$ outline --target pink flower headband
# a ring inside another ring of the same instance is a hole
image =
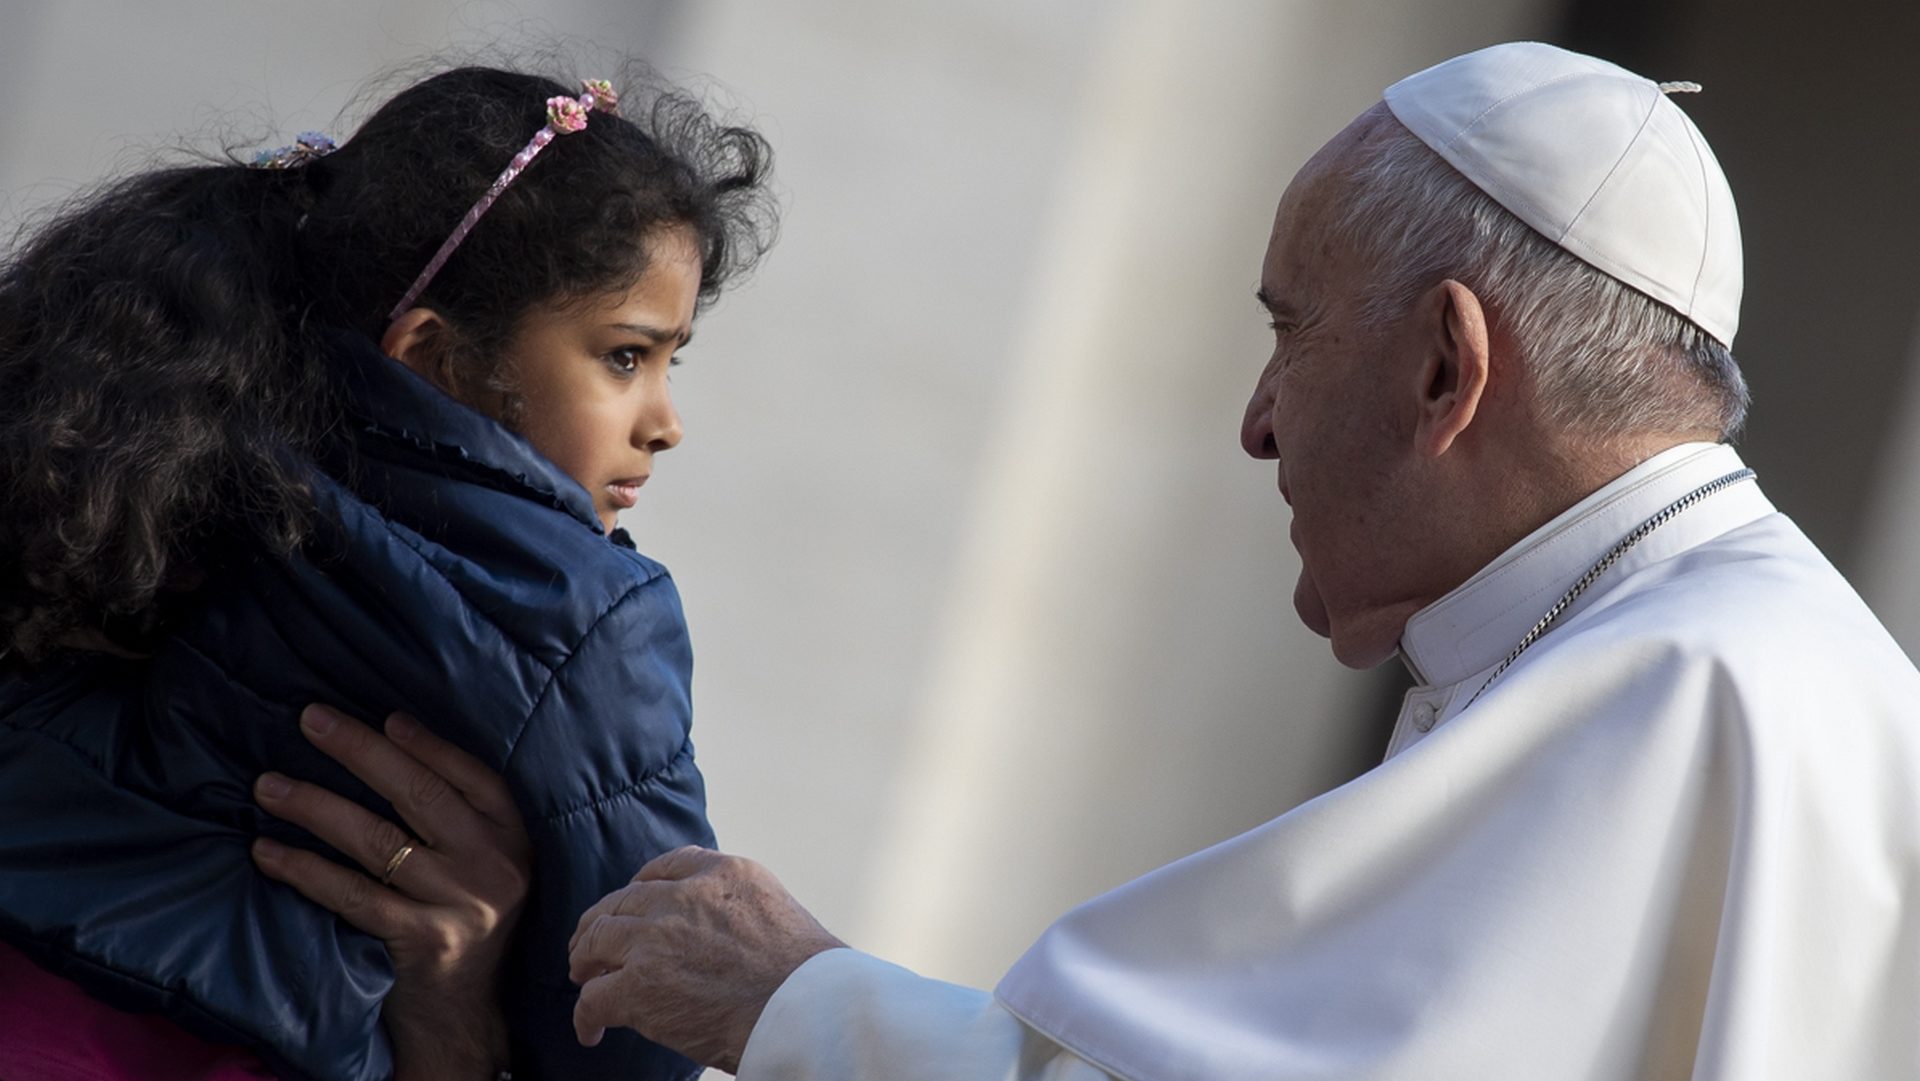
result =
[[[581,80],[584,91],[578,98],[555,96],[547,100],[547,122],[513,158],[510,163],[456,226],[389,315],[391,321],[410,309],[483,215],[531,162],[557,136],[586,129],[589,112],[616,113],[619,98],[608,80]]]

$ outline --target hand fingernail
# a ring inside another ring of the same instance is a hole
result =
[[[325,736],[337,726],[338,716],[334,711],[323,705],[313,704],[302,711],[300,723],[304,729],[314,736]]]
[[[267,838],[256,838],[251,846],[252,856],[257,863],[263,866],[277,866],[285,852],[284,846]]]
[[[403,742],[410,740],[418,731],[418,725],[405,714],[396,713],[388,716],[386,728],[387,734],[396,741]]]
[[[259,796],[269,799],[284,799],[292,792],[292,785],[285,776],[272,772],[260,775],[256,783],[256,791]]]

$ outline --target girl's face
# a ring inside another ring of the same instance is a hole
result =
[[[651,265],[627,293],[534,308],[523,317],[505,347],[501,369],[512,389],[514,427],[538,450],[589,491],[604,529],[612,531],[618,512],[633,505],[653,469],[653,456],[680,443],[681,426],[669,394],[668,373],[675,351],[687,343],[701,276],[698,250],[690,231],[675,228],[649,239]]]

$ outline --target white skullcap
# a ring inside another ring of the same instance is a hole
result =
[[[1607,62],[1538,42],[1501,44],[1451,59],[1397,82],[1383,93],[1395,118],[1488,195],[1544,236],[1588,264],[1679,312],[1722,343],[1730,346],[1736,330],[1743,281],[1741,241],[1733,198],[1721,168],[1697,128],[1656,83]]]

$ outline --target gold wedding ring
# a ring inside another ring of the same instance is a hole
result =
[[[381,881],[384,886],[390,884],[393,877],[402,864],[413,852],[417,846],[416,842],[409,841],[402,844],[392,855],[387,862]]]

